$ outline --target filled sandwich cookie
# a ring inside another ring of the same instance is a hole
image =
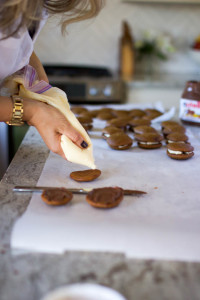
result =
[[[170,158],[180,160],[185,160],[191,158],[194,154],[194,147],[192,146],[188,143],[171,143],[167,145],[167,154]]]
[[[111,135],[106,140],[108,144],[112,149],[117,150],[125,150],[131,148],[133,141],[128,135],[123,132],[118,132]]]
[[[123,195],[124,195],[123,189],[122,189],[118,187],[103,187],[105,188],[100,188],[94,189],[90,192],[88,193],[86,197],[86,201],[92,206],[96,208],[105,208],[103,209],[112,208],[118,206],[123,199]]]
[[[166,136],[166,142],[167,144],[174,143],[187,143],[188,141],[188,136],[183,133],[179,132],[173,132]]]
[[[57,206],[64,205],[71,201],[73,196],[73,194],[65,188],[50,188],[44,190],[41,196],[42,200],[47,204],[53,206]]]
[[[163,140],[163,136],[158,133],[146,133],[142,134],[135,134],[135,140],[137,141],[138,145],[138,147],[145,149],[156,149],[162,147],[162,145],[161,141]]]
[[[111,135],[119,132],[120,134],[120,132],[123,133],[123,130],[121,128],[110,126],[105,127],[102,131],[102,135],[103,139],[106,139],[110,137]]]

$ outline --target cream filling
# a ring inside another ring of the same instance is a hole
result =
[[[148,145],[156,145],[161,143],[159,142],[139,142],[139,144]]]
[[[106,133],[103,133],[103,136],[108,137],[106,138],[110,137],[110,134]]]
[[[55,87],[53,87],[41,94],[34,93],[28,90],[24,87],[22,78],[16,78],[15,81],[20,84],[19,96],[36,100],[47,103],[53,106],[59,110],[66,118],[73,127],[82,135],[84,140],[87,142],[88,146],[86,149],[79,148],[76,144],[71,141],[67,136],[63,135],[61,137],[61,146],[67,160],[71,162],[87,166],[88,167],[94,169],[96,168],[94,161],[93,152],[93,147],[90,139],[87,133],[75,116],[70,109],[67,97],[65,92]]]
[[[122,145],[117,147],[120,149],[122,149],[127,147],[128,146],[130,145]]]
[[[184,141],[180,141],[174,142],[176,141],[167,140],[168,143],[184,143],[182,144],[186,143]]]
[[[176,151],[168,149],[168,152],[171,154],[177,154],[175,155],[184,154],[190,154],[193,152],[188,152]]]

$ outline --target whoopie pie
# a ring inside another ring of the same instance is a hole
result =
[[[135,138],[137,142],[139,147],[145,149],[153,149],[160,148],[162,145],[161,141],[163,140],[163,136],[158,133],[145,133],[143,134],[135,134]]]
[[[170,158],[180,160],[185,160],[191,158],[194,154],[194,147],[192,145],[184,143],[171,143],[167,145],[167,154]]]
[[[133,141],[128,135],[123,132],[118,132],[111,135],[107,138],[107,142],[109,146],[113,149],[118,150],[124,150],[129,149],[132,145]]]

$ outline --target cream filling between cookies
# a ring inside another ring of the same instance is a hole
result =
[[[192,152],[176,151],[168,149],[168,151],[170,154],[174,154],[178,155],[183,154],[191,154]]]
[[[183,141],[178,141],[174,142],[176,141],[167,140],[168,143],[180,143],[185,144],[185,142]]]
[[[148,145],[156,145],[161,143],[159,142],[139,142],[139,144]]]
[[[130,145],[124,145],[122,146],[122,145],[117,147],[120,149],[122,149],[128,147]]]

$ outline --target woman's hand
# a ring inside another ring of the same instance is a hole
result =
[[[61,137],[63,134],[70,138],[75,144],[81,148],[87,148],[88,145],[79,132],[76,131],[72,126],[66,119],[62,113],[61,113],[55,108],[47,104],[40,102],[28,99],[24,99],[24,120],[27,121],[29,125],[35,126],[43,139],[48,148],[55,153],[60,155],[66,159],[60,143]]]

